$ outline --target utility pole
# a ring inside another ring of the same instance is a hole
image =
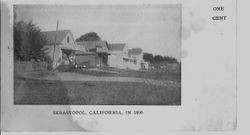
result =
[[[53,56],[53,64],[55,59],[54,57],[56,56],[54,56],[55,54],[55,49],[57,37],[58,26],[59,24],[59,20],[57,18],[57,23],[56,30],[54,43]]]

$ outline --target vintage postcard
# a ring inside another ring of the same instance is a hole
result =
[[[16,131],[28,132],[67,131],[106,132],[127,131],[150,132],[173,131],[234,131],[237,126],[236,103],[236,12],[236,0],[220,1],[168,0],[155,2],[151,1],[86,1],[61,1],[57,0],[36,2],[27,0],[25,1],[1,1],[1,38],[1,99],[2,107],[1,116],[3,121],[2,130],[7,132]]]

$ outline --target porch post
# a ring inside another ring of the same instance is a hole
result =
[[[99,61],[100,59],[100,67],[102,67],[102,59],[101,54],[99,57],[100,57]]]

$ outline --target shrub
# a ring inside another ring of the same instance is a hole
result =
[[[67,64],[62,64],[57,67],[57,71],[62,72],[71,72],[75,70],[75,66],[71,64],[65,65]]]

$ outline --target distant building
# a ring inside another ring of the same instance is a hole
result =
[[[89,67],[103,67],[108,66],[108,56],[109,54],[108,49],[108,45],[106,41],[80,41],[82,42],[77,42],[78,45],[83,46],[86,50],[86,52],[82,53],[77,53],[76,56],[76,63],[80,63],[78,64],[84,63]]]
[[[59,30],[57,31],[45,31],[41,33],[45,36],[46,42],[46,43],[43,48],[43,51],[50,57],[53,62],[53,67],[55,68],[61,64],[64,63],[69,63],[70,61],[74,61],[76,51],[83,52],[87,51],[85,49],[85,48],[76,44],[73,35],[70,30]]]
[[[128,68],[127,64],[128,54],[128,48],[126,44],[124,43],[115,43],[111,44],[108,44],[108,47],[110,55],[109,55],[108,59],[108,63],[110,67],[113,67],[125,69]]]
[[[128,57],[133,59],[134,61],[133,63],[129,63],[128,67],[131,69],[139,70],[140,69],[148,69],[148,63],[143,60],[143,50],[140,48],[131,48],[133,49],[129,49],[128,52]]]
[[[110,55],[108,57],[108,63],[110,67],[114,67],[124,69],[130,69],[135,70],[144,69],[148,69],[148,63],[143,60],[143,52],[141,48],[138,48],[128,49],[127,45],[124,43],[114,43],[112,44],[108,44],[108,47]]]

